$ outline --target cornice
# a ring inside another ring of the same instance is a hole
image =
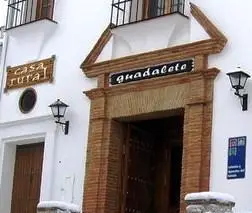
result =
[[[38,123],[46,121],[51,121],[49,120],[53,121],[53,119],[52,115],[40,115],[42,116],[38,116],[24,119],[9,121],[6,121],[0,122],[0,129],[3,128],[11,127],[16,126],[27,124],[36,123]]]
[[[192,3],[190,3],[191,13],[193,16],[197,21],[204,29],[210,37],[214,39],[215,37],[221,43],[225,45],[225,44],[227,41],[227,39],[223,33],[210,21],[207,17],[199,8],[199,7]]]
[[[81,65],[81,68],[88,64],[93,64],[96,60],[103,49],[112,36],[111,29],[111,27],[113,26],[109,25],[108,26],[104,31],[96,43],[91,51]]]
[[[186,58],[190,58],[200,54],[206,55],[215,53],[219,53],[222,49],[222,46],[214,39],[210,39],[191,43],[177,46],[175,47],[167,48],[160,50],[153,51],[146,53],[139,54],[111,60],[89,65],[82,68],[87,77],[95,77],[101,74],[110,73],[115,72],[122,69],[127,70],[134,69],[142,67],[150,66],[167,62],[168,61],[173,61]]]
[[[142,81],[124,84],[110,87],[106,88],[96,88],[83,92],[92,100],[99,98],[104,98],[102,97],[108,96],[121,95],[130,92],[136,92],[143,91],[149,89],[153,89],[169,86],[189,83],[190,82],[201,79],[214,79],[220,71],[220,70],[214,67],[215,68],[211,68],[204,70],[200,70],[188,73],[183,73],[160,78],[153,79],[149,79]]]

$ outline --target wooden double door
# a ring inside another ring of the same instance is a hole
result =
[[[11,213],[37,213],[37,205],[39,201],[40,195],[40,189],[42,172],[42,168],[44,148],[44,143],[37,143],[35,144],[27,145],[23,145],[17,146],[16,151],[16,158],[15,162],[14,175],[12,195],[11,209]]]
[[[168,129],[167,132],[158,132],[154,133],[140,127],[133,125],[128,125],[127,134],[124,147],[123,170],[122,176],[123,178],[123,199],[122,212],[129,213],[174,213],[179,212],[180,196],[181,163],[182,157],[182,150],[181,135],[174,135],[170,134]]]

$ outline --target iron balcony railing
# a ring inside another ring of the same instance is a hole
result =
[[[8,29],[12,28],[26,24],[42,19],[48,19],[52,20],[53,18],[54,0],[9,0],[8,5],[6,29]]]
[[[172,13],[180,13],[184,15],[184,10],[185,0],[112,0],[111,19],[110,23],[112,24],[110,25],[115,27],[131,23],[137,22],[148,19]]]

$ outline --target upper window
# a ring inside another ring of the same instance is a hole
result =
[[[8,29],[22,25],[36,21],[42,19],[48,19],[52,20],[53,16],[54,0],[9,0],[8,6],[7,19],[6,28]]]
[[[114,26],[118,26],[127,24],[144,20],[168,14],[177,12],[183,14],[184,14],[184,8],[185,0],[112,0],[111,22]]]

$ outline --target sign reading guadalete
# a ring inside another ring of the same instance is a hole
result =
[[[46,59],[27,64],[22,65],[13,67],[7,67],[7,77],[5,91],[9,90],[10,89],[20,88],[45,82],[52,82],[53,78],[53,70],[54,66],[55,56],[51,56],[53,57]]]
[[[159,65],[154,66],[136,70],[123,72],[116,73],[112,73],[110,76],[110,84],[113,85],[121,84],[136,81],[148,79],[165,76],[175,74],[181,73],[190,72],[192,71],[194,66],[193,59],[189,59],[189,60],[178,61],[165,64]]]

